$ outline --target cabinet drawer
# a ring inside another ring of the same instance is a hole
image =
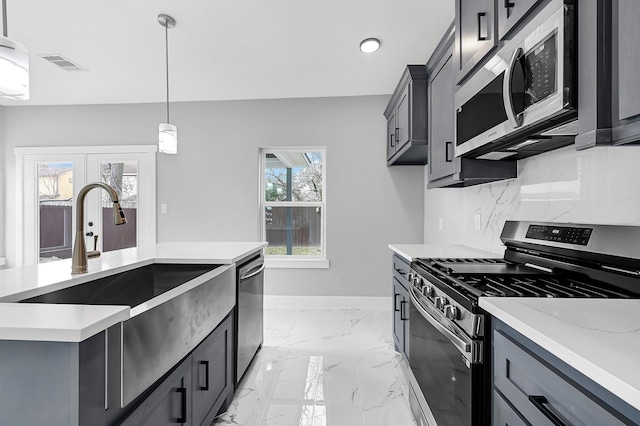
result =
[[[562,424],[573,425],[582,424],[605,425],[621,425],[625,424],[616,417],[617,413],[608,407],[589,392],[565,379],[561,373],[520,347],[499,331],[493,331],[494,358],[494,387],[506,396],[514,408],[532,425],[545,425]]]
[[[494,390],[493,393],[493,426],[530,426],[506,401],[498,391]]]
[[[410,271],[410,264],[405,261],[404,259],[399,256],[394,254],[393,257],[393,276],[401,282],[403,286],[408,287],[408,275]]]

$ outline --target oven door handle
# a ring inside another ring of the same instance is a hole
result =
[[[411,301],[414,306],[428,322],[442,334],[446,336],[455,347],[463,354],[471,353],[471,344],[463,340],[445,327],[422,306],[417,299],[414,293],[414,289],[411,287]]]

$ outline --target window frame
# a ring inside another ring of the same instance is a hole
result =
[[[259,198],[258,203],[259,215],[259,240],[266,243],[266,207],[320,207],[321,211],[321,236],[320,236],[322,255],[318,256],[286,255],[265,255],[265,263],[268,268],[329,268],[329,262],[327,256],[327,243],[326,239],[327,231],[326,223],[327,211],[327,184],[326,180],[327,168],[326,147],[316,146],[304,146],[300,147],[263,147],[259,149]],[[308,152],[318,152],[322,154],[322,201],[307,202],[303,201],[266,201],[266,178],[266,153],[306,153]]]

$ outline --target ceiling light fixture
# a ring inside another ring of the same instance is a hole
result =
[[[28,51],[24,45],[8,38],[7,23],[7,15],[6,0],[2,0],[3,28],[3,35],[0,39],[0,97],[19,100],[25,100],[29,99],[29,55]]]
[[[158,21],[165,29],[166,64],[166,80],[167,102],[166,100],[167,118],[166,123],[161,123],[159,126],[159,150],[161,153],[172,154],[177,154],[177,126],[170,124],[169,115],[169,65],[168,42],[168,29],[175,27],[175,21],[171,16],[164,14],[158,14]]]
[[[378,39],[374,38],[367,38],[360,43],[360,49],[362,53],[372,53],[376,52],[379,48],[380,46],[380,42]]]

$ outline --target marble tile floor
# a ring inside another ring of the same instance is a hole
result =
[[[391,312],[387,310],[337,309],[287,309],[265,309],[265,326],[263,346],[236,392],[229,410],[217,418],[213,425],[272,426],[410,426],[417,425],[411,414],[408,402],[408,384],[399,363],[400,355],[394,351],[391,327]]]

